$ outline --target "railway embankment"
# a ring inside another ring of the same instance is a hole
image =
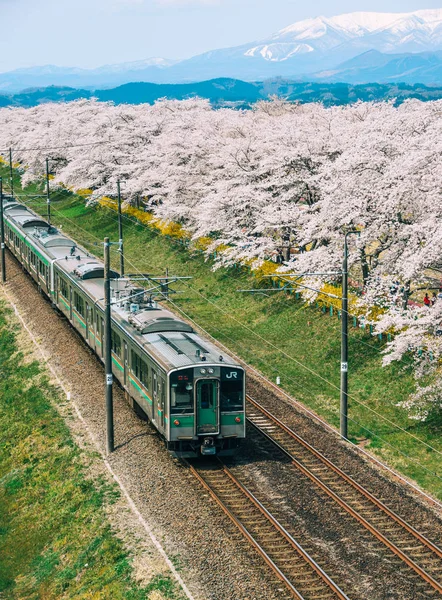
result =
[[[185,597],[151,543],[139,543],[133,517],[120,490],[103,466],[58,382],[48,369],[35,345],[9,306],[3,291],[0,297],[0,597],[9,600],[31,598],[104,598],[142,600],[156,592],[156,598],[178,599]],[[11,279],[17,283],[22,273],[11,261]]]
[[[115,391],[116,451],[107,461],[132,500],[141,518],[148,522],[152,530],[183,577],[194,598],[229,599],[233,597],[262,599],[286,597],[287,593],[260,558],[183,466],[168,455],[155,431],[133,413],[117,387]],[[428,590],[417,583],[410,569],[400,563],[391,552],[345,514],[305,477],[297,473],[285,459],[249,432],[249,439],[239,460],[234,463],[235,473],[295,538],[351,598],[383,599],[388,590],[390,598],[426,599]],[[65,320],[56,314],[14,259],[8,261],[9,280],[6,290],[46,354],[54,371],[60,377],[72,396],[65,406],[67,420],[71,411],[81,415],[77,437],[86,437],[91,433],[101,449],[105,447],[105,428],[103,371],[101,365]],[[338,462],[379,496],[387,498],[388,503],[440,544],[442,527],[436,514],[362,462],[330,434],[261,386],[251,383],[250,391],[306,438],[313,440],[329,457]],[[140,554],[140,550],[146,543],[146,532],[135,526],[136,538],[131,542],[136,568],[146,575],[152,560],[152,549]],[[126,508],[122,519],[128,527],[129,514]]]
[[[284,294],[252,296],[238,293],[238,289],[256,288],[256,281],[247,269],[234,268],[213,270],[201,255],[192,253],[156,231],[125,215],[124,224],[126,267],[127,272],[163,273],[167,266],[170,273],[193,277],[176,288],[181,294],[171,298],[170,308],[185,317],[193,319],[207,332],[272,381],[280,376],[281,388],[336,428],[339,422],[339,390],[340,340],[339,321]],[[411,362],[407,360],[382,368],[383,343],[359,329],[349,329],[349,435],[352,442],[373,454],[438,498],[442,498],[442,474],[440,470],[440,454],[442,450],[442,425],[438,416],[425,423],[410,420],[406,410],[398,406],[399,402],[406,400],[414,388]],[[108,235],[116,241],[118,231],[115,212],[102,207],[86,206],[84,199],[65,192],[53,194],[52,221],[96,254],[100,255],[102,238]],[[45,202],[34,195],[41,191],[34,185],[23,190],[32,196],[23,197],[38,212],[45,214]],[[118,255],[115,251],[113,261],[118,269]]]
[[[121,486],[122,504],[112,512],[127,539],[135,576],[158,587],[155,594],[146,593],[139,597],[154,600],[185,597],[177,588],[172,575],[152,544],[151,534],[161,546],[174,569],[185,582],[191,599],[200,600],[230,600],[234,598],[249,598],[255,600],[280,600],[282,587],[252,549],[179,462],[170,457],[155,430],[137,416],[127,403],[121,390],[114,385],[116,452],[106,461]],[[98,444],[91,451],[96,460],[91,479],[108,481],[102,468],[105,436],[104,373],[100,363],[66,321],[55,313],[49,302],[41,295],[17,262],[8,256],[8,281],[6,291],[48,359],[50,365],[70,394],[70,401],[65,399],[63,409],[67,422],[73,424],[80,444],[91,438]],[[98,503],[93,514],[99,523],[103,518],[103,511]],[[42,540],[51,539],[51,524],[42,534]],[[59,540],[59,553],[64,553],[64,541]],[[128,593],[121,598],[139,598]],[[115,598],[119,595],[104,595],[97,597]],[[111,486],[112,496],[119,490]],[[159,572],[150,572],[157,565]],[[23,495],[24,505],[29,500]]]

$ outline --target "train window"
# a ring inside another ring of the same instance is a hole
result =
[[[140,374],[139,378],[142,383],[145,387],[147,390],[149,386],[148,383],[148,367],[146,363],[142,360],[140,360]]]
[[[85,317],[85,302],[82,296],[81,296],[76,292],[74,292],[74,307],[77,312],[83,317]]]
[[[148,388],[148,367],[147,363],[143,360],[133,351],[131,353],[131,366],[132,370],[135,375],[140,381],[147,390]]]
[[[221,386],[220,390],[221,404],[221,411],[225,412],[243,410],[244,405],[243,390],[243,371],[229,368],[222,368],[221,375]]]
[[[194,413],[193,375],[193,369],[174,372],[170,375],[171,388],[170,401],[171,403],[171,414],[179,414]]]
[[[60,278],[59,281],[60,282],[59,286],[60,292],[63,297],[68,300],[69,298],[69,293],[68,286],[65,280],[64,280]]]
[[[121,339],[119,335],[117,334],[112,330],[111,333],[111,343],[112,351],[119,357],[121,357]]]

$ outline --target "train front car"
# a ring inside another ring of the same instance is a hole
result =
[[[169,450],[180,457],[192,457],[196,455],[215,455],[227,456],[235,454],[245,436],[245,374],[243,369],[234,363],[223,364],[225,359],[220,355],[218,364],[207,364],[203,361],[191,368],[177,370],[169,374],[170,394],[170,425]]]

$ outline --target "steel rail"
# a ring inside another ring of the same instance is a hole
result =
[[[343,592],[315,561],[290,534],[245,486],[239,481],[222,461],[218,459],[220,469],[237,487],[244,496],[253,504],[281,535],[305,561],[325,584],[326,584],[339,600],[349,600],[348,596]],[[275,563],[262,546],[253,536],[241,522],[226,505],[205,479],[198,473],[194,466],[184,459],[183,462],[187,465],[191,472],[209,493],[227,515],[275,573],[280,580],[284,582],[292,594],[299,600],[305,600],[303,597],[287,577]]]
[[[354,509],[325,483],[304,465],[285,448],[248,417],[248,422],[262,435],[273,444],[291,460],[294,465],[325,492],[343,508],[356,519],[378,539],[397,555],[423,579],[442,595],[442,585],[416,563],[382,533]],[[428,548],[434,552],[438,557],[442,557],[442,550],[421,534],[359,484],[292,430],[260,404],[249,396],[247,396],[248,402],[263,414],[271,421],[310,452],[326,466],[337,474],[347,483],[372,502],[379,509],[396,522]]]

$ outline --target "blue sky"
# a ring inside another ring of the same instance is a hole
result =
[[[262,38],[298,20],[321,15],[331,16],[356,11],[401,12],[441,7],[441,0],[336,0],[332,2],[325,0],[311,0],[307,3],[296,0],[0,0],[1,16],[0,53],[0,72],[22,67],[50,64],[91,68],[105,64],[139,60],[156,56],[182,59],[212,49],[237,45]]]

